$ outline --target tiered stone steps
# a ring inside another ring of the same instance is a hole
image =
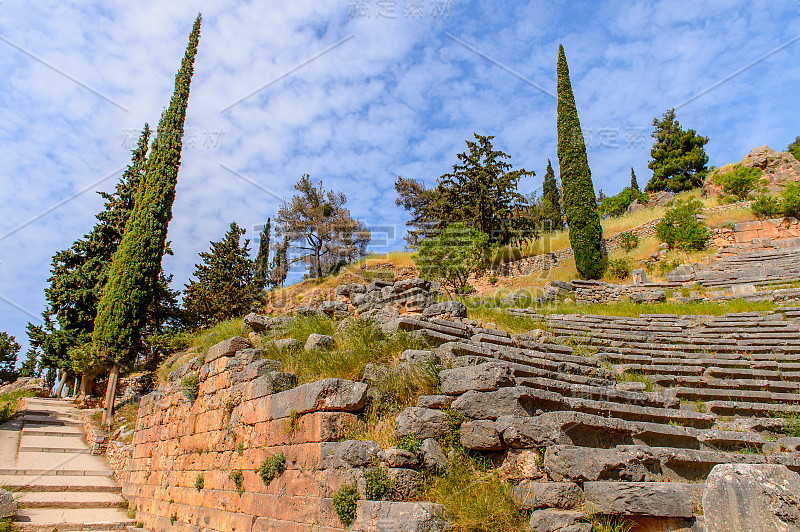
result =
[[[776,249],[746,252],[741,252],[733,254],[723,252],[717,255],[719,259],[695,273],[697,283],[710,288],[729,288],[737,285],[750,284],[763,287],[783,282],[800,280],[800,251],[798,239],[783,243],[784,249]]]
[[[14,493],[18,508],[15,526],[22,531],[38,531],[119,530],[135,523],[122,508],[126,505],[119,485],[111,477],[112,473],[103,456],[92,456],[83,436],[77,411],[71,403],[58,400],[28,399],[26,408],[17,414],[15,419],[0,428],[0,432],[13,430],[18,433],[16,449],[10,446],[10,441],[3,440],[2,454],[4,459],[0,461],[0,484]],[[13,464],[8,453],[15,453]]]

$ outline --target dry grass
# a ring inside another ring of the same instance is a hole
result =
[[[728,211],[711,215],[706,219],[706,223],[710,228],[718,227],[724,224],[726,225],[757,220],[750,207],[739,207]]]

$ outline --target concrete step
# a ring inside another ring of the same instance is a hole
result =
[[[89,492],[85,491],[67,492],[62,491],[54,492],[37,491],[21,493],[14,497],[19,508],[40,508],[63,509],[69,508],[73,509],[82,508],[118,508],[126,503],[121,494],[109,492]]]
[[[0,484],[3,488],[16,492],[33,492],[37,491],[56,492],[78,492],[82,491],[99,492],[121,493],[121,488],[113,478],[105,476],[91,475],[70,476],[66,475],[0,475]]]
[[[126,526],[135,524],[134,520],[128,517],[124,510],[112,508],[50,509],[44,508],[19,509],[14,524],[17,530],[28,532],[45,532],[77,530],[92,530],[96,531],[111,530],[124,530]]]

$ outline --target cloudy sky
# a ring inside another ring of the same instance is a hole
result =
[[[392,185],[398,175],[424,180],[430,186],[451,167],[473,132],[495,135],[495,146],[509,153],[513,165],[535,171],[538,176],[521,185],[525,192],[539,188],[548,157],[556,161],[555,70],[558,43],[564,43],[596,188],[612,195],[628,183],[630,166],[646,184],[652,119],[674,106],[681,124],[711,138],[706,148],[713,166],[738,161],[751,149],[764,143],[781,150],[800,133],[800,108],[797,104],[800,69],[800,3],[796,0],[771,2],[662,0],[617,2],[416,0],[294,0],[290,2],[171,1],[93,2],[3,0],[0,4],[0,161],[0,327],[25,344],[24,324],[40,319],[51,256],[91,229],[102,202],[95,190],[112,190],[145,121],[154,127],[172,92],[172,85],[195,14],[203,12],[203,25],[189,105],[182,163],[169,237],[176,256],[164,258],[165,271],[175,274],[175,288],[183,288],[201,251],[223,235],[232,220],[248,229],[248,236],[274,212],[304,172],[347,195],[352,214],[369,225],[398,228],[381,250],[401,248],[405,213],[395,206]]]

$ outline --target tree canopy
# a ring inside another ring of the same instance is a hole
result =
[[[561,196],[550,160],[548,158],[547,168],[544,178],[542,190],[541,217],[544,231],[558,231],[563,230],[564,226],[561,204]]]
[[[648,192],[668,191],[676,193],[692,189],[701,186],[707,170],[708,157],[705,152],[704,146],[710,139],[699,135],[692,129],[684,131],[675,117],[675,109],[669,109],[663,114],[662,119],[654,118],[653,122],[654,130],[651,135],[655,140],[651,152],[651,160],[648,166],[654,173],[644,190]]]
[[[246,231],[233,222],[221,241],[211,242],[209,251],[199,253],[202,263],[196,264],[193,275],[196,279],[189,282],[184,293],[184,306],[188,315],[195,325],[205,326],[245,314],[250,308],[254,286],[257,282],[254,278],[254,264],[249,257],[249,240],[247,239],[240,245],[241,238]]]
[[[574,253],[578,273],[584,278],[597,279],[603,274],[602,228],[588,162],[585,145],[576,107],[563,46],[560,45],[557,66],[557,120],[558,142],[557,148],[563,193],[564,209],[569,232],[570,243]]]
[[[14,337],[5,332],[0,332],[0,382],[6,383],[11,382],[18,376],[18,372],[15,368],[18,353],[21,347],[16,341]]]
[[[324,190],[321,181],[315,187],[308,174],[304,174],[294,187],[298,193],[280,207],[275,219],[276,225],[276,235],[288,238],[289,246],[299,252],[297,256],[287,259],[287,263],[305,262],[309,277],[320,277],[334,271],[343,264],[352,262],[365,255],[367,246],[371,240],[370,231],[360,222],[352,218],[349,210],[345,207],[347,200],[344,193]]]

